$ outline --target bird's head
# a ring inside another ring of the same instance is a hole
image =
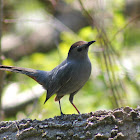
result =
[[[68,54],[68,58],[73,59],[80,59],[84,58],[88,56],[88,49],[91,44],[95,42],[96,41],[85,42],[87,41],[79,41],[75,43],[71,46],[71,47]]]

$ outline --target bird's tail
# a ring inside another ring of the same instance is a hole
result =
[[[38,77],[39,73],[38,75],[38,70],[36,70],[28,68],[24,68],[20,67],[10,66],[0,65],[0,70],[5,71],[9,71],[19,73],[24,74],[30,77],[36,81],[41,84],[40,81],[39,79],[38,81]]]
[[[34,74],[38,71],[33,69],[27,68],[23,68],[19,67],[11,66],[0,65],[0,70],[7,71],[9,71],[19,73],[25,74],[29,76],[35,75]]]

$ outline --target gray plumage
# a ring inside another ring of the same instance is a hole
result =
[[[0,70],[3,70],[15,72],[24,74],[30,77],[36,81],[40,84],[47,90],[47,94],[46,99],[44,103],[53,95],[56,94],[56,96],[55,101],[59,101],[60,109],[61,114],[63,114],[61,109],[60,100],[64,95],[69,94],[70,94],[70,98],[69,99],[72,105],[74,106],[78,113],[80,113],[76,107],[73,103],[73,98],[76,93],[83,87],[89,78],[89,77],[91,73],[91,63],[88,57],[88,49],[91,44],[95,42],[96,41],[87,42],[83,41],[79,41],[79,42],[74,43],[71,47],[69,51],[68,56],[63,62],[52,70],[50,71],[45,71],[37,70],[26,68],[16,67],[12,66],[8,66],[0,65]]]

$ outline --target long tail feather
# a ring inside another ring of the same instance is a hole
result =
[[[23,68],[19,67],[11,66],[0,65],[0,70],[9,71],[19,73],[25,74],[29,76],[35,75],[34,74],[38,71],[33,69],[27,68]]]
[[[37,70],[32,69],[28,68],[24,68],[20,67],[10,66],[0,65],[0,70],[5,71],[9,71],[19,73],[24,74],[28,76],[36,81],[40,84],[42,84],[40,80],[38,78],[39,74]]]

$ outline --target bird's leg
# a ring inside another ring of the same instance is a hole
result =
[[[80,114],[80,113],[76,106],[71,102],[71,103],[75,109],[76,109],[79,114]]]
[[[59,99],[59,104],[61,116],[65,115],[62,113],[62,112],[60,100]]]
[[[73,96],[76,94],[74,93],[72,94],[70,94],[69,100],[70,102],[79,114],[80,114],[79,110],[77,108],[73,103]]]

